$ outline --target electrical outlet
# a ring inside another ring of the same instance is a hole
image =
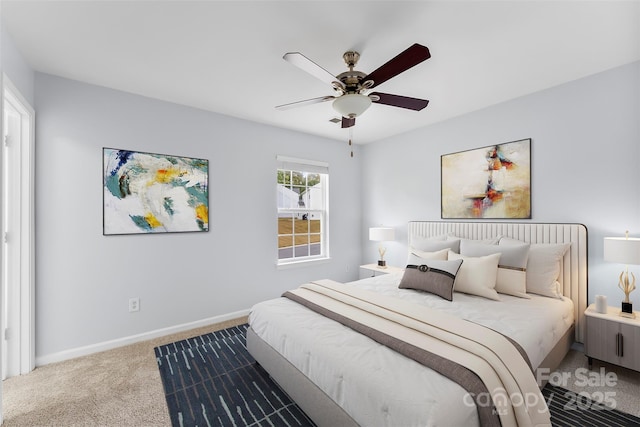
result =
[[[129,312],[136,312],[140,310],[140,299],[137,297],[133,298],[130,298],[129,301]]]

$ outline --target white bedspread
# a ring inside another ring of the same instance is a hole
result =
[[[255,304],[251,312],[249,321],[256,334],[289,360],[349,413],[362,426],[470,426],[478,424],[475,406],[464,398],[465,392],[460,386],[437,373],[405,357],[338,323],[324,317],[286,298],[280,298]],[[346,284],[413,301],[482,324],[506,335],[518,342],[527,353],[535,369],[573,322],[573,305],[569,299],[557,300],[533,295],[531,300],[502,295],[500,302],[458,293],[454,293],[454,301],[450,302],[428,294],[397,288],[402,274],[389,274]]]

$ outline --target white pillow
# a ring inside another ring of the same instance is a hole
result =
[[[531,299],[531,296],[527,294],[526,281],[527,276],[526,271],[510,269],[511,268],[501,268],[499,265],[496,286],[496,292],[527,299]]]
[[[413,264],[420,265],[420,260],[448,260],[448,250],[450,249],[446,248],[438,251],[430,252],[420,251],[415,249],[409,254],[409,258],[407,264]]]
[[[527,292],[555,298],[562,298],[562,294],[558,280],[561,269],[561,262],[564,255],[571,245],[569,242],[562,244],[531,244],[527,266]]]
[[[448,260],[455,260],[462,259],[463,261],[458,272],[454,286],[454,291],[471,294],[494,300],[501,300],[495,289],[498,270],[498,265],[501,254],[497,253],[481,257],[471,257],[465,256],[449,251],[448,256]]]
[[[455,252],[459,252],[459,240],[445,240],[440,238],[432,239],[427,238],[420,236],[412,236],[410,241],[410,245],[409,252],[416,250],[429,252],[438,251],[444,249],[450,249]]]
[[[497,277],[495,289],[499,293],[507,294],[523,298],[531,298],[527,295],[526,282],[527,278],[526,273],[529,249],[530,244],[522,242],[519,244],[508,245],[484,244],[471,240],[461,240],[460,255],[475,257],[498,253],[502,254],[501,255],[498,267]]]

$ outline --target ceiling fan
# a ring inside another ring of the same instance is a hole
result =
[[[338,93],[334,95],[324,96],[276,106],[276,109],[282,110],[329,101],[333,99],[333,107],[342,117],[342,128],[347,128],[355,125],[355,118],[367,110],[372,103],[383,104],[418,111],[426,107],[429,101],[420,99],[378,92],[366,93],[371,89],[379,85],[414,66],[430,58],[429,48],[416,43],[369,74],[354,70],[360,56],[359,52],[348,51],[343,54],[343,58],[349,70],[335,76],[300,53],[296,52],[286,53],[282,58],[330,85]]]

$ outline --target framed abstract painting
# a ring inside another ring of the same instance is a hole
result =
[[[531,219],[531,139],[524,139],[441,156],[441,215],[443,219],[489,218],[500,219]]]
[[[206,232],[209,228],[208,170],[208,160],[193,158],[109,148],[103,148],[103,235],[191,232]]]

